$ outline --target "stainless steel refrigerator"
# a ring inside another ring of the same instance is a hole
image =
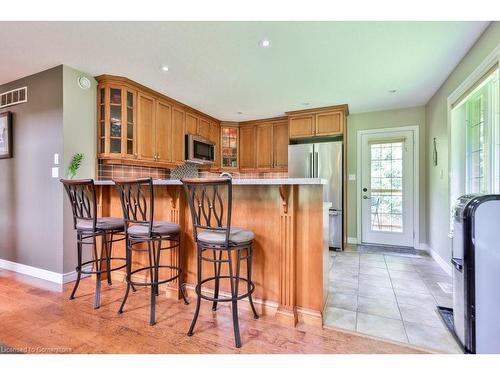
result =
[[[324,202],[331,202],[332,205],[329,211],[330,230],[329,243],[330,248],[343,249],[342,229],[343,175],[343,165],[342,142],[325,142],[323,143],[313,143],[290,145],[288,147],[288,169],[289,177],[316,178],[321,178],[328,181],[328,185],[324,187]]]

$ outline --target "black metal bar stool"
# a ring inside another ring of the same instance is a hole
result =
[[[253,303],[252,294],[256,288],[252,280],[252,265],[254,233],[246,229],[231,227],[232,197],[232,185],[231,178],[200,179],[182,179],[182,180],[192,216],[194,240],[197,244],[197,284],[195,289],[197,296],[197,304],[194,316],[187,335],[191,337],[199,314],[201,298],[213,302],[212,311],[216,310],[218,302],[232,302],[233,325],[236,347],[241,347],[237,305],[238,300],[248,297],[255,319],[259,318]],[[219,297],[219,290],[221,279],[229,280],[231,292],[231,297]],[[202,279],[202,262],[213,263],[214,273],[213,277]],[[202,294],[202,286],[213,280],[215,284],[213,297]],[[221,275],[221,269],[223,262],[228,264],[228,275]],[[241,263],[246,260],[246,277],[241,277]],[[239,288],[240,281],[246,283],[246,292],[239,294]],[[228,205],[225,212],[224,205]]]
[[[155,325],[155,312],[156,298],[159,294],[159,285],[178,279],[180,291],[185,304],[188,304],[181,281],[182,270],[179,266],[160,264],[160,254],[162,250],[178,250],[178,259],[181,259],[180,236],[180,226],[174,223],[165,221],[154,221],[154,195],[153,182],[151,178],[143,179],[121,180],[114,180],[119,193],[125,221],[126,240],[127,290],[118,313],[122,313],[129,294],[130,288],[136,286],[151,286],[150,325]],[[132,270],[132,251],[147,252],[149,259],[149,266]],[[149,282],[132,281],[132,275],[145,271],[149,273]],[[159,272],[162,268],[177,271],[175,275],[166,279],[159,280]],[[147,242],[147,250],[137,246]],[[169,246],[162,247],[162,241],[169,241]],[[149,200],[145,196],[149,194]]]
[[[125,267],[125,258],[112,257],[112,246],[114,242],[121,241],[125,239],[124,229],[125,225],[123,219],[111,217],[97,217],[97,203],[95,186],[93,179],[75,180],[70,180],[60,179],[70,200],[73,214],[74,227],[77,232],[77,240],[78,264],[76,268],[77,275],[77,279],[70,297],[70,299],[74,299],[82,274],[96,274],[95,310],[100,307],[101,284],[102,264],[103,260],[106,260],[107,283],[111,286],[111,272],[121,269]],[[93,249],[93,259],[82,263],[82,255],[83,245],[92,245]],[[111,260],[123,261],[124,264],[111,269]],[[101,237],[101,253],[99,257],[97,250],[97,238]],[[91,264],[94,270],[90,271],[85,270],[84,267]],[[114,238],[115,235],[124,235],[118,238]]]

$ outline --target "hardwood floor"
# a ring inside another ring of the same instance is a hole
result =
[[[0,342],[13,348],[50,348],[50,352],[61,353],[426,353],[418,348],[396,344],[338,330],[324,329],[301,325],[294,328],[280,326],[270,317],[263,317],[257,321],[253,320],[250,312],[240,308],[240,326],[243,346],[239,350],[234,347],[231,313],[228,304],[221,304],[217,312],[211,312],[211,304],[203,303],[194,335],[189,338],[186,334],[196,305],[191,297],[189,306],[161,295],[157,304],[157,325],[149,327],[149,290],[143,287],[130,295],[123,315],[116,314],[126,286],[116,281],[111,287],[102,282],[102,307],[98,310],[93,309],[94,280],[87,278],[82,280],[75,300],[67,300],[73,284],[66,284],[62,293],[54,284],[0,269]]]

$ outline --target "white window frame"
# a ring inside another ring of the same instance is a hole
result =
[[[468,91],[490,70],[497,64],[500,64],[500,43],[494,49],[481,63],[447,98],[447,127],[448,139],[451,140],[451,128],[453,104],[454,104]],[[451,202],[450,199],[452,193],[451,188],[451,184],[452,174],[451,170],[452,164],[452,148],[448,146],[448,169],[449,173],[448,194],[448,205],[450,212],[449,233],[449,237],[452,238]]]

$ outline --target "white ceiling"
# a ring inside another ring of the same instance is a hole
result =
[[[100,22],[34,23],[0,22],[0,84],[61,64],[65,64],[93,75],[106,73],[125,76],[222,120],[237,121],[278,116],[286,111],[304,108],[303,102],[315,107],[347,103],[352,113],[423,105],[428,101],[487,26],[489,22]],[[271,40],[271,48],[263,49],[258,43],[265,37]],[[170,70],[165,73],[159,67],[167,64]],[[397,89],[396,94],[387,93],[392,89]]]

